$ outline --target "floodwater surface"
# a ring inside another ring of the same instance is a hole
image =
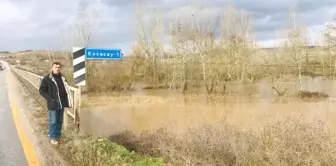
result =
[[[316,118],[323,119],[326,123],[330,125],[332,131],[336,131],[336,101],[334,101],[336,81],[328,81],[321,78],[306,78],[303,83],[303,90],[313,92],[326,92],[330,97],[326,99],[304,101],[292,96],[301,88],[297,82],[277,82],[276,84],[261,80],[258,84],[240,86],[236,85],[230,85],[229,90],[235,94],[219,95],[210,97],[206,95],[182,95],[178,92],[156,91],[148,91],[140,93],[136,93],[131,96],[117,97],[109,97],[98,99],[108,101],[108,105],[83,108],[81,114],[81,128],[85,133],[106,137],[126,129],[130,130],[137,134],[145,130],[157,128],[161,126],[166,126],[172,132],[182,132],[189,127],[205,123],[209,123],[224,120],[229,124],[239,126],[241,129],[256,128],[265,121],[272,119],[277,119],[292,115],[296,113],[301,113],[308,120]],[[285,96],[279,97],[271,86],[275,86],[281,89],[289,89]],[[241,91],[248,95],[241,96]],[[91,99],[97,101],[97,99]]]

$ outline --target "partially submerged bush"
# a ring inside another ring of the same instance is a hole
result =
[[[324,99],[329,97],[330,96],[326,93],[322,92],[313,92],[303,91],[299,91],[298,93],[298,97],[302,99]]]

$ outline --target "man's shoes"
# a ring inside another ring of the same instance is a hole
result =
[[[60,143],[56,140],[51,140],[50,142],[52,143],[50,144],[57,145]]]

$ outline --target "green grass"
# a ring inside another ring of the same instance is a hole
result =
[[[68,158],[74,166],[86,166],[90,165],[101,166],[120,165],[141,166],[161,166],[165,165],[162,158],[158,158],[143,156],[131,151],[129,151],[124,147],[105,139],[100,139],[88,136],[78,136],[74,137],[70,136],[66,137],[64,143],[60,145],[59,150],[60,153],[63,153],[64,156],[69,156]]]

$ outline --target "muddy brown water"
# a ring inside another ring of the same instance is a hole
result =
[[[324,92],[330,95],[328,99],[313,101],[303,101],[291,96],[295,94],[299,89],[298,81],[286,82],[277,81],[272,83],[266,80],[262,80],[256,84],[242,86],[235,84],[228,85],[228,90],[235,95],[231,95],[208,97],[205,95],[200,95],[194,96],[190,95],[184,96],[178,92],[158,91],[139,91],[124,99],[116,101],[116,98],[106,98],[109,105],[83,108],[80,114],[81,118],[81,130],[85,133],[103,137],[107,137],[126,129],[130,130],[137,134],[144,130],[156,128],[165,125],[173,132],[183,132],[188,126],[192,126],[200,124],[204,122],[209,123],[224,119],[230,124],[238,126],[243,129],[252,128],[256,128],[268,119],[273,118],[277,119],[297,113],[301,113],[308,119],[312,119],[318,117],[324,119],[326,123],[330,125],[332,131],[336,131],[336,100],[334,101],[336,94],[335,88],[336,81],[332,80],[325,80],[321,77],[316,77],[313,79],[309,77],[304,77],[303,82],[303,90],[313,92]],[[274,85],[280,89],[288,88],[288,93],[283,97],[279,98],[271,87]]]

